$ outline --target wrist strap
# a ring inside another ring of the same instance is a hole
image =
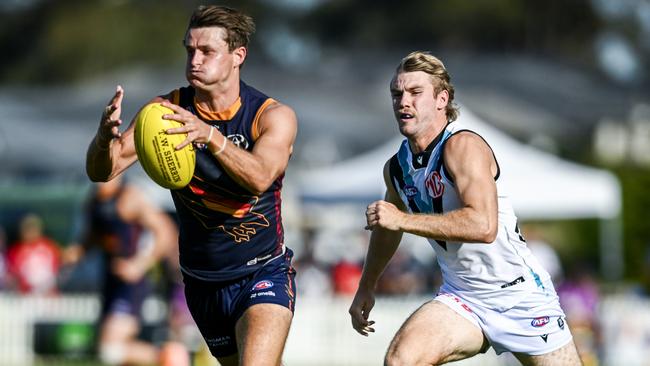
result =
[[[210,128],[210,130],[208,138],[206,144],[207,144],[211,141],[215,127],[211,125]]]
[[[227,143],[227,138],[224,134],[224,137],[222,145],[218,151],[214,152],[213,153],[214,156],[218,155],[224,151],[226,147]]]

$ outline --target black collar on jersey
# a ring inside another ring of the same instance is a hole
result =
[[[432,152],[435,147],[441,140],[447,126],[446,124],[442,130],[422,152],[416,154],[412,154],[412,164],[415,169],[419,169],[427,166]]]

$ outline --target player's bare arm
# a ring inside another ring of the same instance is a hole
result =
[[[270,186],[286,169],[292,150],[297,131],[297,119],[293,110],[288,106],[278,103],[271,104],[260,116],[259,127],[259,136],[251,152],[238,148],[218,131],[180,107],[169,103],[162,103],[177,113],[164,117],[182,122],[184,126],[168,130],[167,133],[188,133],[187,139],[175,148],[180,149],[191,142],[207,143],[210,150],[222,165],[230,177],[253,194],[258,195],[266,191]]]
[[[137,158],[133,136],[134,132],[134,119],[123,133],[119,129],[122,124],[121,114],[122,110],[122,102],[124,95],[124,91],[121,86],[117,86],[116,92],[103,111],[97,133],[91,142],[88,148],[86,160],[86,168],[87,174],[92,181],[97,182],[103,182],[108,181],[120,174],[135,162]],[[148,102],[161,102],[163,97],[157,97]]]
[[[375,329],[371,326],[376,322],[369,320],[369,314],[374,306],[375,300],[374,293],[377,281],[379,277],[394,254],[398,247],[403,233],[399,231],[393,231],[380,227],[375,226],[372,231],[361,280],[354,299],[349,311],[353,328],[359,333],[366,336]],[[384,179],[387,186],[387,190],[385,198],[386,202],[391,202],[405,209],[393,187],[390,182],[389,173],[389,164],[387,163],[384,168]],[[369,205],[366,214],[372,209]]]
[[[491,149],[479,136],[469,132],[460,132],[452,137],[445,143],[444,162],[456,185],[461,200],[464,204],[463,208],[444,214],[409,214],[399,209],[391,202],[380,201],[373,203],[374,210],[368,220],[369,227],[379,226],[391,230],[401,231],[439,240],[484,243],[490,243],[494,241],[497,230],[497,202],[496,185],[494,179],[497,168]]]

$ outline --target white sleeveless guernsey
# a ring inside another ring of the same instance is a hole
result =
[[[428,239],[437,254],[437,260],[442,271],[443,283],[439,291],[455,294],[470,302],[499,311],[504,311],[511,308],[533,291],[541,290],[551,296],[556,296],[553,288],[544,289],[545,285],[550,283],[550,276],[532,255],[519,231],[515,214],[499,177],[500,168],[497,161],[498,172],[495,178],[498,198],[498,233],[495,241],[491,243],[468,243]],[[434,214],[443,214],[462,207],[456,188],[443,163],[443,149],[448,138],[461,131],[471,131],[457,121],[448,124],[444,131],[431,144],[423,153],[413,155],[407,140],[404,140],[397,154],[392,157],[390,163],[390,175],[393,186],[411,213]]]

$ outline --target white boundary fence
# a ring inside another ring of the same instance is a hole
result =
[[[20,297],[0,294],[0,365],[15,365],[26,366],[32,364],[34,359],[33,345],[34,341],[34,323],[41,321],[69,321],[92,322],[98,317],[100,304],[97,296],[68,296],[52,298],[26,297]]]
[[[371,316],[375,323],[376,332],[368,337],[360,336],[352,329],[347,311],[352,298],[298,298],[295,317],[283,359],[286,366],[352,366],[381,365],[384,354],[392,337],[405,319],[420,305],[429,299],[423,298],[410,298],[378,299]],[[100,304],[98,298],[92,295],[76,296],[63,296],[52,298],[19,297],[0,293],[0,366],[28,366],[34,362],[34,324],[38,322],[92,322],[98,317]],[[599,312],[605,344],[603,366],[635,366],[650,365],[650,300],[626,296],[610,296],[603,300]],[[506,357],[496,355],[490,352],[459,363],[459,365],[495,366],[511,364]],[[151,312],[160,311],[149,307]]]

